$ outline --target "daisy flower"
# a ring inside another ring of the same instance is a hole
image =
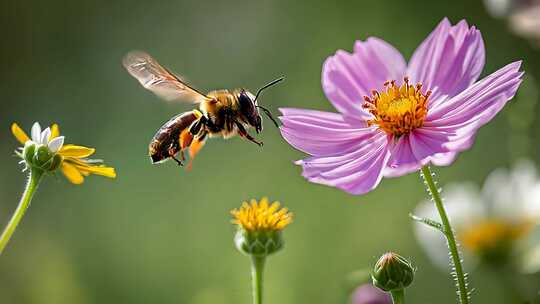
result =
[[[322,73],[322,86],[327,98],[340,113],[333,113],[313,110],[286,108],[281,109],[282,135],[290,145],[312,156],[295,162],[303,168],[303,176],[312,182],[336,187],[352,194],[364,194],[375,188],[383,177],[396,177],[417,171],[427,164],[448,165],[453,162],[458,153],[471,147],[478,129],[493,118],[515,94],[521,82],[520,62],[514,62],[478,81],[484,65],[485,55],[484,45],[480,31],[463,21],[453,26],[445,17],[415,51],[408,63],[395,48],[383,40],[371,37],[364,41],[356,41],[352,53],[340,50],[324,62]]]
[[[264,197],[258,202],[253,198],[250,203],[244,201],[240,208],[232,210],[231,213],[234,218],[231,222],[244,230],[255,233],[268,232],[268,231],[275,232],[282,230],[292,222],[292,213],[288,212],[288,208],[280,208],[280,203],[276,201],[270,204],[268,198]]]
[[[95,149],[71,144],[64,145],[65,136],[60,136],[59,126],[55,124],[43,130],[38,122],[35,122],[31,129],[31,138],[15,123],[13,123],[11,129],[14,136],[25,147],[20,149],[19,155],[23,158],[22,163],[26,164],[25,170],[32,166],[37,167],[42,170],[53,172],[58,168],[60,168],[65,177],[74,184],[82,184],[85,177],[91,174],[99,175],[115,179],[116,175],[114,168],[108,167],[103,165],[101,160],[95,160],[86,158],[95,153]],[[46,158],[38,159],[38,154],[23,156],[24,151],[29,149],[31,146],[36,147],[31,150],[36,151],[42,150]]]
[[[250,203],[244,201],[240,208],[230,211],[233,217],[232,224],[237,225],[237,231],[235,237],[235,244],[238,250],[251,258],[251,268],[253,304],[262,304],[263,300],[263,275],[266,257],[280,250],[283,246],[282,231],[292,222],[293,216],[286,208],[280,208],[280,203],[276,201],[270,204],[268,198],[264,197],[258,202],[253,198]]]
[[[540,220],[540,182],[533,164],[528,161],[521,161],[512,170],[498,169],[492,172],[485,181],[482,190],[477,189],[473,184],[463,183],[447,186],[445,193],[445,205],[457,236],[458,240],[462,245],[465,254],[469,256],[471,261],[479,261],[501,267],[516,258],[520,259],[520,253],[524,258],[532,251],[534,243],[532,233]],[[435,230],[420,223],[415,223],[415,232],[417,239],[434,264],[442,268],[447,268],[448,260],[446,256],[446,242],[443,236]],[[432,218],[437,217],[437,210],[431,202],[425,201],[418,205],[415,213],[423,217]],[[540,269],[525,269],[525,271],[536,271]]]
[[[60,136],[59,126],[55,124],[43,130],[38,122],[35,122],[30,130],[31,138],[15,123],[12,124],[11,130],[15,138],[24,146],[17,149],[16,154],[22,159],[20,163],[25,165],[24,171],[29,170],[28,181],[25,190],[13,215],[0,236],[0,254],[2,253],[15,231],[27,210],[38,187],[42,178],[47,174],[54,174],[59,168],[68,180],[74,184],[80,184],[84,182],[84,177],[93,174],[100,175],[112,178],[117,177],[114,168],[104,166],[101,160],[86,159],[95,152],[95,149],[82,146],[72,145],[64,145],[65,136]]]

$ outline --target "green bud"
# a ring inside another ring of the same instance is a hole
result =
[[[56,154],[45,164],[44,168],[47,170],[52,171],[56,171],[60,166],[63,160],[63,158],[61,155],[57,154]]]
[[[283,246],[282,234],[280,230],[254,231],[247,231],[239,227],[235,236],[235,244],[238,250],[245,254],[260,257],[264,257],[280,250]]]
[[[48,147],[44,145],[40,145],[30,141],[25,144],[23,151],[22,156],[26,163],[27,167],[44,171],[52,172],[57,170],[60,166],[64,158],[61,155],[51,152]]]
[[[23,157],[27,164],[30,165],[32,162],[33,158],[35,154],[36,144],[31,141],[27,141],[23,150]]]
[[[409,286],[413,280],[415,271],[410,262],[401,256],[395,253],[390,252],[385,254],[379,259],[375,265],[372,275],[373,284],[383,290],[388,292],[401,290]]]
[[[43,167],[53,156],[53,155],[47,146],[39,145],[36,150],[33,160],[34,165],[38,167]]]

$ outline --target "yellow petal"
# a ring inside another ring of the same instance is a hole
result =
[[[91,155],[95,153],[95,149],[82,146],[72,145],[65,145],[60,149],[59,154],[65,157],[83,158]]]
[[[66,162],[62,162],[62,168],[61,168],[63,173],[70,182],[74,184],[82,184],[84,180],[84,178],[77,168],[73,165],[70,164]]]
[[[30,139],[26,133],[15,123],[13,123],[11,127],[11,130],[13,134],[20,143],[25,144],[26,142],[26,141],[30,140]]]
[[[101,166],[91,166],[87,165],[83,166],[78,164],[75,164],[76,168],[82,173],[93,174],[99,175],[111,178],[116,178],[116,174],[115,169],[111,167]]]
[[[49,141],[61,135],[60,134],[60,133],[58,125],[56,123],[51,126],[51,134],[49,138]]]

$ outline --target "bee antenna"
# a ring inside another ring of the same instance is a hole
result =
[[[254,102],[256,101],[262,91],[280,82],[286,78],[283,76],[281,77],[276,79],[270,82],[262,87],[258,90],[254,100]]]
[[[272,115],[272,113],[266,108],[262,106],[258,105],[256,105],[256,107],[262,109],[264,113],[268,116],[268,118],[272,120],[272,121],[275,125],[278,129],[279,127],[279,126],[277,122]]]

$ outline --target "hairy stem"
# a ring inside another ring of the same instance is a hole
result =
[[[26,187],[18,205],[15,211],[0,237],[0,255],[7,245],[29,206],[33,196],[38,187],[38,185],[41,179],[43,172],[39,171],[40,170],[31,169]]]
[[[253,304],[262,304],[263,290],[263,276],[265,260],[265,257],[260,257],[252,256],[252,263],[251,268],[252,282]]]
[[[469,304],[469,293],[468,293],[466,281],[461,259],[453,231],[443,204],[440,193],[433,179],[431,170],[427,165],[421,168],[422,175],[435,204],[441,219],[442,224],[444,228],[444,234],[446,238],[452,261],[455,271],[459,299],[461,304]]]

